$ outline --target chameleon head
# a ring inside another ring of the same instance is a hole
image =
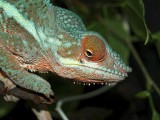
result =
[[[55,72],[64,77],[76,79],[78,83],[79,82],[82,82],[90,84],[101,83],[101,84],[106,83],[104,84],[111,83],[115,83],[119,81],[124,79],[127,75],[128,72],[131,72],[131,68],[130,68],[123,63],[119,55],[111,49],[110,45],[105,41],[103,37],[101,37],[98,33],[92,32],[87,32],[87,33],[80,35],[82,36],[75,40],[68,37],[70,36],[64,36],[64,38],[67,38],[63,41],[67,42],[66,41],[68,42],[63,44],[62,45],[58,50],[57,55],[57,60],[60,67]]]

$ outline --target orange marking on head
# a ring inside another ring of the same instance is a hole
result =
[[[82,53],[85,57],[86,58],[89,60],[94,61],[99,61],[103,60],[106,56],[107,55],[106,52],[106,48],[105,44],[101,39],[96,36],[86,36],[82,41]]]

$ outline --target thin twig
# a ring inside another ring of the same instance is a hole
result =
[[[74,96],[69,97],[62,99],[57,102],[55,110],[59,113],[63,120],[69,120],[67,116],[65,114],[62,109],[62,105],[67,102],[71,102],[79,100],[82,100],[94,97],[99,95],[107,91],[114,86],[115,86],[115,84],[111,86],[107,86],[101,87],[101,88],[85,94]]]

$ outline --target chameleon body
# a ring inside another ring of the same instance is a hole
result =
[[[49,98],[54,95],[50,85],[47,81],[37,75],[31,73],[36,71],[41,72],[46,72],[50,71],[59,75],[63,77],[73,79],[79,82],[90,85],[91,84],[105,84],[114,83],[122,80],[127,77],[127,73],[132,69],[125,65],[118,54],[113,51],[111,47],[102,36],[95,32],[91,31],[87,31],[85,26],[79,17],[74,13],[68,10],[50,4],[49,0],[0,0],[0,74],[0,81],[4,84],[4,78],[12,82],[13,86],[17,86],[24,89],[42,94]],[[7,89],[9,90],[13,88],[12,87]]]
[[[12,82],[21,87],[37,92],[41,93],[47,96],[53,95],[51,88],[49,83],[37,75],[30,73],[34,71],[45,72],[51,71],[61,76],[78,80],[79,82],[90,83],[103,83],[116,82],[124,79],[131,70],[129,67],[124,64],[118,54],[113,51],[108,43],[104,39],[104,38],[97,33],[91,31],[87,31],[82,21],[77,15],[70,11],[52,5],[46,0],[39,0],[35,1],[31,0],[0,0],[0,68]]]

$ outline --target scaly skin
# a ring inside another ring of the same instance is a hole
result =
[[[102,36],[95,32],[86,30],[85,26],[81,20],[77,15],[70,11],[54,6],[50,4],[49,0],[0,0],[0,69],[1,69],[0,73],[7,77],[8,81],[11,81],[16,88],[24,89],[42,94],[49,98],[54,95],[52,90],[50,84],[42,78],[32,73],[32,72],[36,71],[41,72],[46,72],[50,71],[55,73],[61,76],[66,78],[70,78],[88,85],[93,84],[103,84],[116,83],[122,80],[127,76],[127,72],[131,72],[131,68],[130,68],[124,64],[118,54],[112,50],[110,46]],[[4,79],[0,79],[1,82],[4,83]]]
[[[75,79],[80,82],[91,83],[105,83],[116,82],[123,79],[127,76],[127,72],[132,70],[124,64],[120,58],[118,54],[113,51],[108,43],[98,33],[94,32],[87,31],[83,23],[79,17],[73,13],[69,11],[52,5],[47,1],[40,0],[36,1],[28,1],[28,2],[20,0],[18,2],[15,0],[6,0],[4,1],[0,0],[0,10],[1,16],[0,23],[1,27],[0,32],[0,67],[5,74],[9,77],[12,82],[21,87],[37,92],[44,94],[48,97],[53,94],[49,83],[38,76],[27,71],[37,71],[42,72],[51,71],[63,77]]]

